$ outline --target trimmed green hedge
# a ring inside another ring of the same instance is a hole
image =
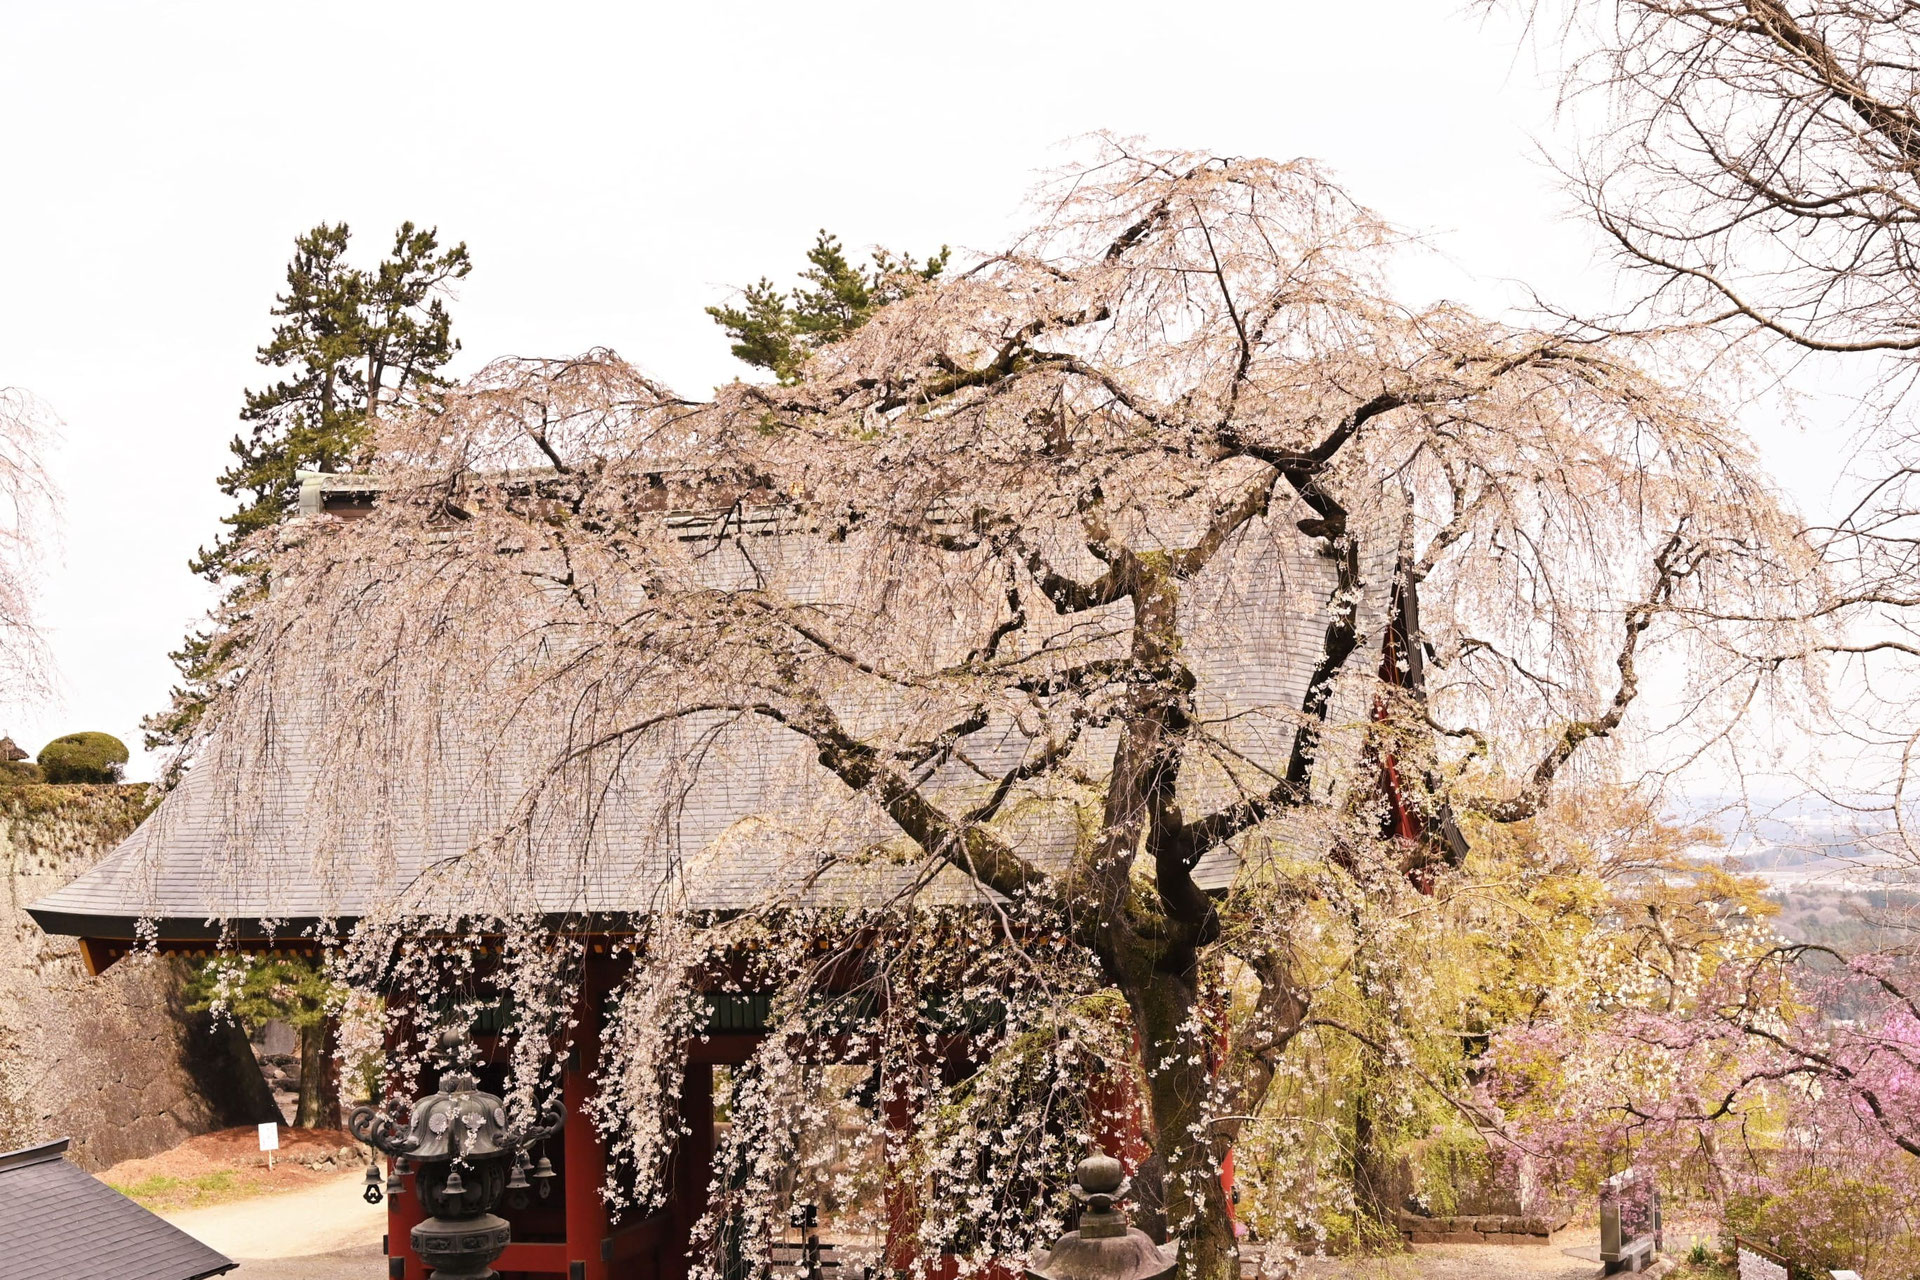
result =
[[[121,779],[123,768],[129,759],[128,749],[119,739],[102,732],[78,732],[57,738],[42,748],[36,759],[48,783],[114,783]]]

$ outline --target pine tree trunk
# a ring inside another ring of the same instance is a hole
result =
[[[294,1127],[305,1128],[338,1128],[340,1123],[338,1083],[331,1051],[335,1028],[334,1019],[323,1017],[299,1028],[299,1043],[301,1073]]]

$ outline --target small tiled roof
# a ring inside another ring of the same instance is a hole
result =
[[[0,1280],[199,1280],[233,1270],[238,1264],[175,1227],[67,1161],[68,1138],[0,1155]]]
[[[525,763],[551,757],[538,724],[503,745],[499,724],[482,721],[436,724],[430,777],[394,769],[345,795],[321,792],[320,779],[343,776],[329,765],[329,690],[298,688],[276,710],[273,749],[211,745],[147,823],[95,867],[29,909],[47,931],[105,938],[132,938],[136,921],[156,921],[161,938],[206,939],[221,920],[243,935],[320,919],[349,919],[397,899],[488,916],[537,912],[618,916],[652,911],[664,900],[698,911],[744,909],[778,896],[821,903],[886,901],[908,891],[925,900],[961,901],[983,890],[949,867],[919,887],[913,858],[876,857],[822,871],[815,849],[874,849],[900,837],[882,815],[856,801],[798,736],[761,721],[728,722],[723,714],[688,724],[683,740],[628,755],[605,787],[590,829],[566,813],[527,835],[512,874],[464,855],[491,840],[531,780]],[[1304,508],[1254,521],[1239,544],[1183,591],[1183,656],[1197,677],[1196,706],[1231,752],[1268,769],[1283,769],[1300,707],[1324,644],[1337,577],[1320,544],[1294,527]],[[1064,867],[1079,835],[1078,817],[1064,800],[1016,793],[997,824],[1042,868]],[[1393,539],[1365,538],[1360,643],[1378,652],[1393,572]],[[983,769],[1012,769],[1029,744],[1003,724],[965,740],[968,759]],[[1193,816],[1232,801],[1230,778],[1196,767],[1182,781],[1182,805]],[[1325,848],[1316,816],[1304,814],[1266,835],[1265,848]],[[1203,888],[1225,888],[1238,865],[1236,852],[1217,848],[1195,870]],[[979,776],[954,762],[925,782],[935,794],[980,786]],[[1090,770],[1113,757],[1111,728],[1082,741]],[[1364,722],[1370,702],[1335,707],[1334,721]],[[793,547],[783,553],[794,563],[820,562],[819,548]],[[754,553],[780,555],[777,536]],[[703,767],[688,769],[684,758],[696,749]]]

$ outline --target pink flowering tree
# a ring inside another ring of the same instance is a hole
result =
[[[299,754],[318,883],[375,877],[384,903],[339,942],[342,973],[394,990],[395,1080],[408,1081],[422,1028],[397,1013],[510,991],[519,1022],[514,1105],[536,1105],[569,1038],[589,911],[611,882],[631,910],[630,977],[611,995],[598,1117],[620,1169],[607,1194],[637,1212],[664,1196],[685,1047],[716,990],[764,997],[774,1031],[728,1085],[732,1128],[699,1246],[710,1269],[728,1248],[762,1249],[797,1164],[830,1181],[869,1240],[910,1225],[921,1260],[945,1248],[972,1268],[1019,1255],[1059,1223],[1047,1194],[1097,1134],[1134,1125],[1141,1187],[1194,1277],[1236,1274],[1221,1164],[1318,1043],[1342,1041],[1423,1079],[1415,1032],[1445,1015],[1421,958],[1464,867],[1455,821],[1524,822],[1624,724],[1656,654],[1716,673],[1694,711],[1705,729],[1739,715],[1760,604],[1804,589],[1796,531],[1713,404],[1670,389],[1640,366],[1659,350],[1489,322],[1456,306],[1403,303],[1386,284],[1398,236],[1312,164],[1139,150],[1111,141],[1039,192],[1030,229],[941,282],[919,282],[780,386],[730,384],[706,400],[677,395],[611,353],[500,362],[426,409],[383,423],[372,514],[289,526],[274,552],[273,592],[246,621],[245,663],[192,747],[244,850],[261,780]],[[413,869],[396,854],[436,809],[447,743],[464,744],[462,855]],[[698,841],[681,837],[697,796],[765,786]]]

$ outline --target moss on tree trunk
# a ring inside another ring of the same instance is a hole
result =
[[[1174,973],[1152,967],[1122,984],[1139,1034],[1147,1084],[1152,1146],[1165,1178],[1164,1201],[1168,1230],[1181,1241],[1180,1280],[1238,1280],[1237,1244],[1219,1169],[1226,1145],[1214,1132],[1209,1101],[1215,1092],[1214,1060],[1193,1032],[1199,1013],[1198,974],[1189,963]]]

